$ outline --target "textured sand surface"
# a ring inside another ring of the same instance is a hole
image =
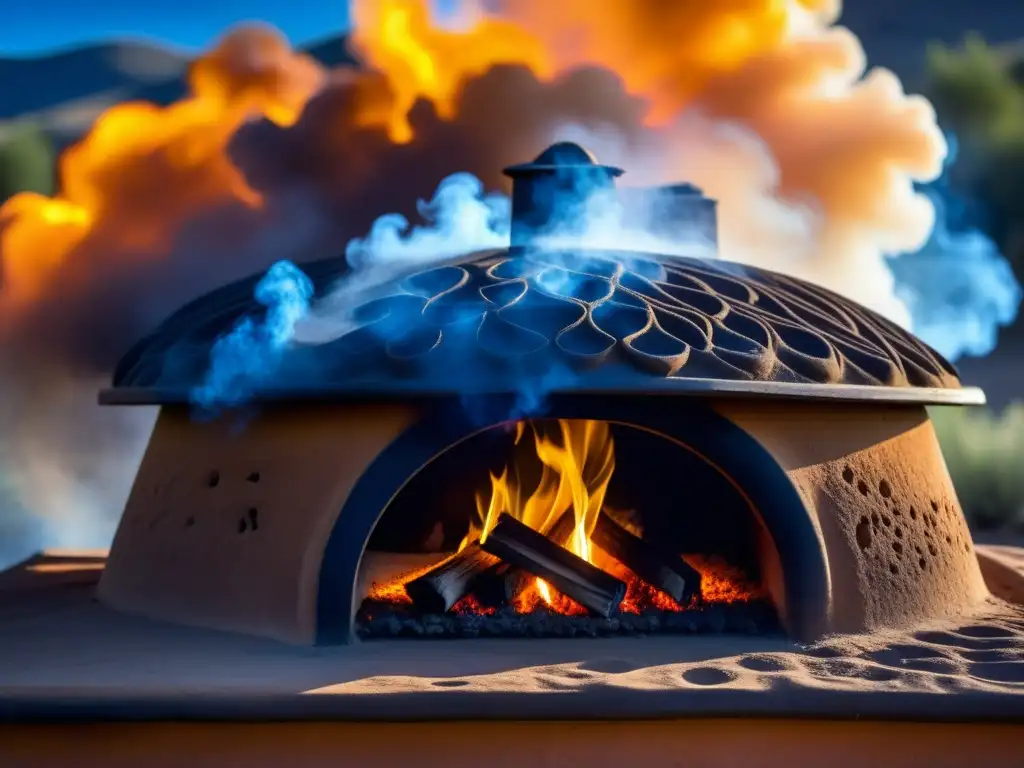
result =
[[[426,691],[452,687],[467,691],[515,692],[538,691],[585,692],[589,689],[671,690],[718,689],[757,691],[790,690],[944,692],[974,691],[1024,693],[1024,611],[993,603],[986,612],[967,621],[938,623],[912,631],[838,637],[803,649],[781,641],[728,637],[702,638],[699,644],[722,655],[717,658],[694,658],[680,649],[680,637],[649,638],[615,647],[594,646],[587,660],[453,677],[409,675],[375,675],[313,690],[316,694]]]
[[[0,579],[0,717],[79,716],[124,718],[195,717],[293,717],[328,716],[359,719],[512,717],[627,718],[726,714],[947,719],[1024,719],[1024,608],[995,598],[973,617],[921,626],[905,632],[837,637],[806,648],[782,638],[726,636],[548,640],[387,641],[340,648],[296,648],[256,638],[178,627],[119,614],[92,601],[88,572],[96,573],[97,560],[51,561],[35,564],[37,584],[11,573]],[[1018,565],[1015,578],[1024,585],[1024,557],[982,547],[982,557],[997,556]]]

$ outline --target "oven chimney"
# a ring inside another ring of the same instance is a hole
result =
[[[525,246],[535,238],[554,231],[573,232],[573,217],[579,215],[587,200],[597,193],[615,192],[615,178],[623,174],[622,169],[601,165],[591,153],[576,143],[558,142],[547,148],[531,162],[507,167],[503,172],[513,179],[511,233],[511,246]]]
[[[654,235],[673,240],[685,240],[691,235],[695,235],[717,250],[718,240],[717,211],[717,201],[704,195],[700,188],[690,183],[682,182],[674,184],[647,188],[621,190],[621,195],[625,211],[631,220],[645,222],[645,228]]]

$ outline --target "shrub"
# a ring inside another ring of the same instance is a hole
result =
[[[54,148],[47,136],[40,130],[31,126],[16,126],[0,130],[0,203],[19,192],[30,191],[48,195],[53,195],[56,179],[55,166],[56,160]]]
[[[937,44],[929,48],[925,94],[934,105],[941,125],[957,136],[962,151],[950,177],[954,190],[970,199],[981,201],[987,214],[986,230],[1010,261],[1018,276],[1024,279],[1024,54],[1021,48],[1001,48],[987,45],[980,36],[970,35],[958,50]]]
[[[998,414],[979,408],[935,408],[931,414],[947,465],[962,506],[974,531],[989,530],[1024,533],[1024,403],[1016,403]]]

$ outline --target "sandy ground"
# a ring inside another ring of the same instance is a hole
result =
[[[167,625],[110,611],[92,600],[92,588],[103,564],[100,556],[51,556],[0,576],[0,719],[72,718],[161,719],[332,717],[341,719],[632,718],[695,716],[875,717],[921,719],[1024,720],[1024,607],[995,597],[970,617],[894,632],[832,638],[805,648],[783,638],[726,636],[535,640],[380,641],[339,648],[296,648],[261,639]],[[997,574],[1002,597],[1024,595],[1024,549],[992,546],[979,548],[985,574]]]

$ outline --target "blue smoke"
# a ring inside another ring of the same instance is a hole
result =
[[[517,389],[510,400],[506,398],[493,398],[486,395],[463,394],[460,399],[461,406],[471,422],[482,427],[504,421],[511,422],[540,417],[549,412],[551,395],[561,387],[570,385],[576,376],[570,368],[556,363],[545,371],[534,375],[518,377],[517,382]]]
[[[397,295],[374,294],[380,286],[472,251],[509,246],[510,201],[503,195],[487,194],[481,181],[464,172],[442,180],[432,200],[417,204],[423,225],[415,226],[397,213],[380,217],[366,237],[351,241],[345,253],[352,272],[312,306],[313,286],[307,275],[289,261],[276,263],[256,287],[256,300],[266,308],[261,319],[246,317],[214,344],[205,381],[191,393],[193,401],[207,410],[242,405],[259,389],[298,376],[305,379],[336,376],[338,360],[358,361],[357,350],[374,338],[397,351],[397,359],[438,341],[434,334],[409,335],[408,312],[430,312],[443,327],[448,349],[460,349],[459,336],[477,336],[487,303],[473,291],[463,296],[456,271],[437,270],[414,279]],[[948,359],[989,353],[996,344],[998,328],[1014,321],[1022,296],[1021,287],[993,242],[975,226],[967,207],[950,191],[946,176],[919,190],[934,201],[937,222],[929,241],[919,251],[888,258],[899,296],[911,314],[913,330]],[[586,204],[568,223],[586,222],[582,230],[561,231],[559,210],[539,244],[571,261],[581,248],[625,248],[629,251],[671,253],[681,236],[663,237],[625,226],[620,205],[610,205],[611,198],[585,195]],[[473,393],[469,380],[462,401],[468,413],[482,421],[526,418],[544,413],[551,394],[572,380],[573,371],[556,367],[541,375],[535,370],[518,378],[520,387],[513,402]],[[551,295],[578,295],[578,269],[550,270],[537,277]],[[452,376],[473,376],[456,356],[448,361]],[[633,268],[642,273],[646,259],[639,255]],[[535,341],[527,330],[521,342],[528,346]],[[634,205],[642,214],[649,200]],[[951,141],[950,164],[955,156],[955,142]]]
[[[425,266],[440,258],[455,256],[475,250],[508,246],[511,208],[509,198],[499,193],[486,193],[482,182],[470,173],[455,173],[441,181],[430,201],[417,201],[417,212],[424,222],[423,226],[412,226],[405,217],[396,213],[386,214],[375,220],[368,237],[352,239],[346,248],[346,259],[354,271],[381,273],[382,268],[396,267],[400,270],[412,265]]]
[[[267,309],[262,320],[246,317],[237,323],[231,332],[219,338],[212,347],[209,368],[203,384],[193,389],[191,394],[193,402],[205,410],[241,405],[263,384],[274,377],[293,335],[295,326],[308,312],[314,288],[310,278],[291,262],[282,261],[274,264],[256,286],[255,299]]]
[[[949,137],[950,150],[944,175],[933,184],[921,186],[919,190],[934,202],[937,223],[929,240],[919,251],[888,258],[888,264],[896,280],[896,295],[910,311],[913,332],[952,362],[964,355],[981,357],[989,354],[997,344],[999,327],[1011,324],[1016,317],[1022,298],[1021,287],[1009,263],[992,240],[976,224],[976,212],[949,188],[948,171],[956,156],[956,137]]]

